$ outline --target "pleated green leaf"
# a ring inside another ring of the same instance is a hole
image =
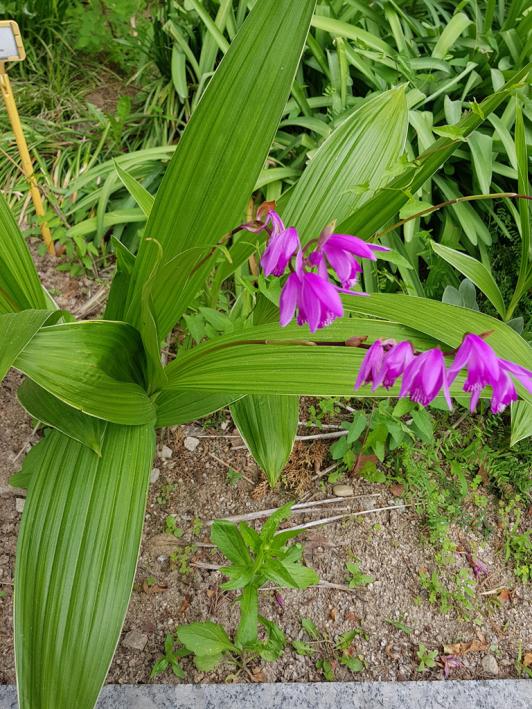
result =
[[[341,346],[310,346],[290,344],[237,344],[215,351],[208,352],[200,359],[177,370],[167,386],[167,390],[204,390],[245,394],[281,395],[316,396],[335,396],[383,398],[398,396],[399,386],[388,389],[377,389],[374,393],[368,386],[354,392],[354,383],[366,350],[358,348]],[[463,378],[450,389],[454,395],[462,395],[461,386]]]
[[[247,202],[262,168],[288,96],[305,41],[315,0],[259,0],[247,18],[217,70],[183,134],[157,194],[146,228],[146,235],[158,239],[163,249],[163,259],[153,291],[154,316],[161,337],[169,331],[204,282],[208,262],[198,267],[200,259],[208,259],[212,249],[241,219]],[[152,272],[155,260],[143,241],[137,258],[129,298],[128,320],[133,324],[139,324],[143,283]]]
[[[266,396],[247,396],[240,399],[231,405],[231,414],[245,443],[254,459],[265,474],[271,487],[275,486],[286,463],[291,453],[297,431],[299,412],[299,399],[295,397],[270,395]]]
[[[115,168],[120,179],[128,191],[141,209],[145,216],[149,217],[154,201],[154,197],[131,175],[126,171],[120,167],[119,163],[115,163]]]
[[[532,403],[524,401],[513,402],[511,409],[511,446],[515,445],[520,441],[532,436]]]
[[[58,430],[77,441],[87,446],[100,456],[107,422],[93,416],[89,416],[70,406],[51,394],[31,380],[27,378],[18,389],[17,394],[19,401],[30,415],[44,424]]]
[[[4,197],[0,194],[0,313],[5,313],[28,309],[43,309],[47,307],[45,296],[27,246],[10,210],[5,201]]]
[[[304,241],[317,237],[324,226],[335,219],[339,224],[366,201],[374,190],[381,186],[389,169],[395,167],[404,150],[408,126],[408,112],[404,88],[400,87],[381,94],[365,102],[346,119],[325,141],[310,162],[294,188],[286,205],[281,212],[286,223],[295,225]]]
[[[149,477],[155,446],[154,432],[151,426],[131,427],[108,425],[101,458],[86,447],[55,431],[39,444],[42,448],[39,468],[32,475],[22,520],[17,552],[15,583],[15,648],[20,709],[91,709],[95,704],[116,647],[132,589],[141,537]]]
[[[156,400],[157,412],[157,427],[180,425],[207,416],[232,403],[239,396],[230,394],[211,393],[202,391],[194,392],[188,391],[184,392],[163,390]]]
[[[435,142],[400,174],[349,216],[338,227],[338,231],[345,233],[356,234],[363,237],[370,237],[398,213],[402,206],[408,202],[411,194],[415,193],[447,160],[462,143],[462,139],[468,136],[482,124],[488,115],[494,111],[510,94],[513,89],[526,78],[532,65],[528,64],[508,81],[503,88],[484,99],[475,109],[467,114],[456,124],[451,126],[453,137],[442,137]]]
[[[6,374],[13,365],[18,356],[34,336],[41,328],[51,315],[50,311],[42,310],[24,310],[24,311],[13,313],[7,313],[0,315],[0,381],[4,378]]]
[[[460,272],[475,284],[491,302],[501,317],[504,318],[506,310],[503,298],[499,288],[494,278],[488,269],[479,261],[468,255],[451,248],[435,242],[431,242],[433,250],[446,261],[456,268]]]
[[[51,326],[42,329],[35,335],[18,356],[13,366],[63,402],[85,413],[109,421],[131,425],[137,425],[155,422],[155,408],[138,380],[144,370],[144,357],[138,332],[125,323],[105,321],[85,321]]]

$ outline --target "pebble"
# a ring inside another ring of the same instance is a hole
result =
[[[7,497],[11,496],[15,494],[15,488],[11,486],[0,485],[0,497]]]
[[[150,482],[153,483],[157,482],[159,478],[160,474],[160,469],[158,468],[153,468],[151,472],[150,478]]]
[[[195,452],[195,451],[198,446],[200,442],[201,441],[197,438],[191,436],[187,436],[184,440],[184,448],[190,452]]]
[[[342,484],[338,484],[333,487],[333,494],[338,497],[348,497],[353,495],[353,489],[350,485]]]
[[[24,509],[25,503],[25,498],[16,497],[15,501],[16,511],[20,513],[22,513]]]
[[[486,655],[482,660],[482,668],[486,674],[493,675],[497,675],[499,671],[497,660],[491,655]]]
[[[169,460],[172,456],[173,452],[172,451],[168,446],[164,445],[162,446],[160,453],[160,457],[164,460]]]
[[[142,633],[134,629],[129,631],[124,638],[123,643],[124,647],[131,649],[140,651],[144,650],[148,640],[148,636],[146,634]]]

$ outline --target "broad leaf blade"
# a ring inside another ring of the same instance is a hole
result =
[[[532,403],[523,401],[514,402],[511,407],[511,446],[516,445],[519,441],[532,436]]]
[[[381,186],[388,170],[393,167],[402,155],[406,141],[408,125],[408,113],[404,88],[399,87],[367,100],[327,138],[308,165],[301,178],[291,192],[289,200],[282,212],[284,222],[296,226],[304,241],[317,237],[322,229],[333,219],[340,223],[366,201],[374,190]]]
[[[7,313],[0,315],[0,381],[3,379],[16,360],[18,356],[49,318],[51,313],[45,310],[25,310],[21,312]]]
[[[264,396],[243,397],[231,406],[231,414],[246,445],[250,451],[254,459],[265,474],[271,486],[275,486],[284,467],[291,453],[297,431],[299,412],[299,398],[272,395]]]
[[[156,400],[157,414],[157,427],[180,425],[209,415],[227,406],[237,399],[238,395],[202,392],[172,392],[163,390]]]
[[[208,257],[213,246],[239,222],[262,167],[286,102],[308,29],[315,0],[262,0],[255,5],[209,84],[181,139],[160,187],[145,232],[160,242],[164,252],[163,264],[153,293],[154,314],[161,337],[169,331],[204,281],[206,268],[195,268],[200,260]],[[128,320],[134,324],[139,322],[142,285],[153,269],[153,258],[143,242],[137,259],[129,299]]]
[[[47,305],[45,296],[27,246],[6,202],[4,197],[0,194],[0,313],[10,312],[27,309],[44,309]]]
[[[155,410],[154,405],[138,382],[144,368],[143,354],[137,331],[125,323],[102,321],[87,321],[52,326],[41,329],[18,356],[13,366],[24,373],[42,387],[65,403],[90,415],[117,423],[136,425],[155,422]]]
[[[494,306],[501,318],[504,318],[506,310],[503,298],[498,286],[494,278],[488,269],[479,261],[468,255],[451,248],[435,242],[431,242],[433,250],[446,261],[453,266],[479,288]]]
[[[32,478],[24,511],[18,545],[15,584],[15,643],[20,708],[53,707],[59,709],[88,708],[94,705],[107,673],[119,636],[132,588],[140,543],[149,478],[155,444],[153,429],[149,426],[125,427],[110,425],[107,430],[101,458],[86,447],[55,431],[39,444],[45,449],[38,472]]]
[[[83,414],[78,410],[64,403],[28,378],[22,383],[17,392],[17,396],[21,404],[31,416],[46,425],[56,429],[77,441],[87,446],[100,456],[107,422],[101,419]]]

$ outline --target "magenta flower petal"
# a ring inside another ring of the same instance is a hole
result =
[[[355,390],[364,384],[377,381],[380,377],[382,364],[384,355],[384,350],[381,339],[377,339],[369,348],[362,362],[355,384]]]
[[[390,250],[386,247],[368,242],[351,235],[335,234],[331,234],[325,241],[322,247],[327,254],[328,249],[334,248],[351,253],[360,257],[372,260],[376,260],[375,251],[385,252]]]
[[[518,400],[518,396],[514,385],[508,373],[503,369],[501,369],[499,378],[493,387],[491,402],[491,411],[495,414],[501,413],[511,403]]]
[[[442,390],[450,409],[452,404],[449,392],[444,356],[440,348],[434,348],[416,356],[405,369],[400,393],[400,399],[409,396],[411,400],[426,406],[434,400]]]
[[[404,341],[392,346],[385,354],[379,378],[374,382],[374,389],[381,384],[386,388],[391,388],[399,377],[401,376],[406,368],[414,358],[414,349],[409,341]]]
[[[532,393],[532,371],[529,370],[519,365],[503,359],[499,359],[499,365],[504,371],[508,372],[514,376],[528,392]]]
[[[283,275],[290,260],[300,246],[297,230],[293,227],[290,227],[272,235],[269,240],[268,245],[261,259],[261,264],[265,276],[273,275],[278,276]]]
[[[288,278],[282,289],[280,297],[280,323],[282,327],[286,326],[293,318],[295,313],[296,307],[298,300],[300,288],[301,287],[300,280],[297,274],[291,273]]]

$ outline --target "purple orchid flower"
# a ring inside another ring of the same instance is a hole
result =
[[[341,283],[343,288],[348,290],[352,288],[362,268],[356,257],[365,258],[373,261],[377,258],[374,252],[384,252],[390,250],[386,247],[369,243],[355,236],[331,233],[330,226],[322,232],[315,251],[309,256],[310,262],[317,266],[324,256],[336,274]]]
[[[280,326],[286,326],[293,318],[297,309],[297,323],[301,325],[308,323],[310,331],[313,332],[328,325],[335,319],[343,315],[343,306],[337,288],[331,283],[320,275],[305,270],[301,250],[296,257],[296,269],[288,278],[281,292],[280,301]]]
[[[487,565],[479,559],[475,559],[470,553],[467,553],[466,556],[468,562],[473,572],[475,579],[477,579],[483,576],[487,576],[489,572]]]
[[[499,377],[493,387],[493,391],[491,399],[491,411],[495,414],[502,413],[510,403],[519,399],[514,385],[510,377],[507,372],[501,368]]]
[[[270,238],[261,259],[261,265],[265,276],[274,275],[279,277],[283,275],[289,262],[300,246],[300,242],[297,230],[293,227],[286,227],[281,218],[273,208],[273,203],[265,203],[259,208],[257,215],[260,221],[242,225],[245,230],[255,233],[270,228]]]
[[[481,336],[471,333],[464,335],[462,343],[458,349],[453,363],[448,371],[449,383],[452,383],[460,370],[466,367],[467,375],[463,390],[471,393],[470,410],[475,411],[482,390],[487,386],[492,386],[491,409],[493,413],[501,413],[512,401],[517,401],[518,397],[514,384],[509,375],[515,377],[532,394],[532,372],[521,366],[504,359],[498,358],[489,344]]]
[[[382,365],[380,374],[374,385],[375,388],[382,383],[383,386],[388,389],[392,387],[400,376],[404,373],[406,368],[412,361],[415,357],[414,351],[411,343],[407,341],[403,341],[393,345],[385,354]]]
[[[377,339],[369,348],[362,362],[355,384],[355,390],[364,384],[373,383],[373,391],[376,386],[375,382],[379,381],[384,355],[384,348],[381,340]]]
[[[400,399],[409,396],[411,400],[425,406],[432,402],[438,394],[442,390],[450,410],[452,406],[443,352],[437,347],[415,356],[405,369],[400,392]]]
[[[273,275],[278,276],[283,275],[289,262],[294,254],[300,247],[299,237],[297,231],[294,227],[289,227],[272,234],[268,242],[267,247],[262,256],[261,261],[261,265],[265,276]]]
[[[363,384],[372,383],[372,391],[382,384],[385,388],[390,388],[403,373],[405,369],[415,357],[413,348],[410,342],[406,341],[400,342],[376,340],[368,350],[361,366],[355,385],[356,390]]]
[[[499,361],[493,349],[478,335],[467,333],[456,353],[455,358],[448,371],[448,380],[451,385],[461,369],[466,368],[468,373],[464,386],[464,391],[471,393],[470,410],[474,412],[482,390],[487,386],[495,387],[500,375]]]

